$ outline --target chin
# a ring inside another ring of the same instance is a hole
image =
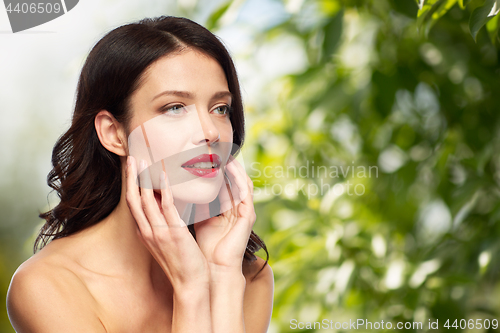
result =
[[[198,186],[193,189],[187,186],[178,191],[174,191],[173,194],[175,199],[188,203],[199,204],[206,204],[211,202],[215,200],[219,194],[219,188],[214,188],[213,186],[207,187],[209,186]]]
[[[172,192],[175,199],[188,203],[201,204],[206,204],[211,202],[215,200],[219,194],[223,181],[222,177],[218,177],[214,179],[203,179],[203,178],[191,180],[191,181],[180,184],[174,185],[172,187]]]

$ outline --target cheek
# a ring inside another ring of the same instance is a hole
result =
[[[220,134],[220,141],[225,142],[233,142],[233,131],[231,123],[229,119],[226,120],[228,121],[223,122],[222,121],[218,127],[218,130]]]
[[[130,134],[128,138],[129,148],[130,155],[134,156],[137,160],[144,159],[151,165],[180,152],[181,148],[186,146],[186,144],[189,140],[189,135],[188,124],[173,121],[163,116],[159,116],[149,120],[135,127]]]
[[[152,155],[155,161],[158,161],[164,159],[180,152],[183,148],[187,146],[191,138],[189,122],[173,122],[165,121],[156,123],[149,127],[145,126],[151,150]]]

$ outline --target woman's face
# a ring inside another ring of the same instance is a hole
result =
[[[223,182],[223,171],[231,150],[233,135],[229,112],[232,101],[224,71],[216,60],[197,51],[188,49],[180,53],[160,58],[144,72],[139,87],[131,97],[130,104],[132,115],[130,123],[129,154],[135,157],[138,163],[144,158],[150,172],[153,188],[158,189],[161,170],[167,173],[174,198],[183,202],[200,203],[208,203],[216,197]]]

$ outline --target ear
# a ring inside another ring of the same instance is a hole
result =
[[[111,113],[105,110],[102,110],[96,115],[94,123],[95,123],[95,128],[99,139],[102,145],[108,150],[120,156],[127,156],[127,143],[124,126],[118,122]]]

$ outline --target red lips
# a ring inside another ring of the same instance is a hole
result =
[[[181,166],[187,171],[197,176],[205,178],[212,178],[217,176],[219,171],[221,162],[221,158],[216,154],[202,154],[186,162]],[[201,163],[203,162],[210,163],[216,167],[209,168],[189,167],[189,166],[197,163]]]
[[[202,162],[211,162],[220,166],[221,158],[216,154],[202,154],[182,164],[182,168],[183,167],[197,163]]]

